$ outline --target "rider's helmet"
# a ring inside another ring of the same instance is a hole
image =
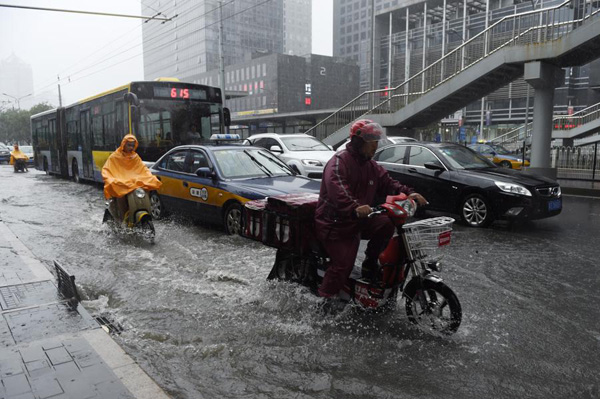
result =
[[[356,121],[351,127],[350,132],[350,138],[357,137],[361,138],[364,142],[380,141],[384,136],[383,129],[379,124],[367,119],[365,119]]]

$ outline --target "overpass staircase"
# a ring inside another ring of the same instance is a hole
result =
[[[358,119],[366,118],[375,120],[385,127],[409,128],[422,127],[435,122],[523,76],[526,62],[543,61],[558,67],[585,65],[600,56],[600,2],[579,1],[580,7],[572,7],[573,2],[567,1],[557,6],[512,15],[504,17],[410,78],[394,88],[366,91],[306,132],[331,145],[337,145],[347,138],[349,125]]]

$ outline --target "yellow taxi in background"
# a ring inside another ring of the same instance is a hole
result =
[[[508,168],[520,170],[523,166],[527,167],[531,164],[526,158],[523,163],[523,158],[517,154],[512,154],[505,148],[499,144],[485,143],[471,144],[468,147],[477,153],[485,157],[498,166]]]
[[[224,226],[226,234],[239,234],[241,227],[242,206],[245,202],[276,195],[305,192],[318,193],[320,189],[320,183],[307,177],[299,176],[269,151],[263,148],[232,144],[225,144],[215,141],[216,144],[198,145],[186,145],[173,148],[159,159],[149,170],[164,184],[156,191],[150,193],[153,218],[158,219],[168,212],[178,213],[193,219]]]

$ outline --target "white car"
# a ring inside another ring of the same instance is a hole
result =
[[[387,136],[387,137],[379,141],[378,145],[378,149],[386,146],[392,144],[396,144],[406,142],[415,142],[419,140],[410,137],[398,136]],[[345,149],[347,144],[351,141],[348,139],[336,149],[336,152],[339,152]]]
[[[324,166],[335,153],[331,148],[314,137],[303,133],[291,134],[264,133],[250,136],[247,140],[251,145],[266,148],[275,154],[293,170],[300,175],[318,179],[322,178]]]
[[[27,163],[29,164],[33,164],[34,162],[34,153],[33,148],[32,146],[24,145],[19,147],[22,152],[29,158]]]

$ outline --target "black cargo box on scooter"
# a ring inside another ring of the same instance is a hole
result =
[[[243,236],[259,241],[269,246],[280,249],[284,249],[296,254],[301,254],[309,250],[310,241],[314,239],[314,215],[318,200],[318,194],[308,193],[296,193],[270,197],[266,199],[251,201],[245,204]]]

